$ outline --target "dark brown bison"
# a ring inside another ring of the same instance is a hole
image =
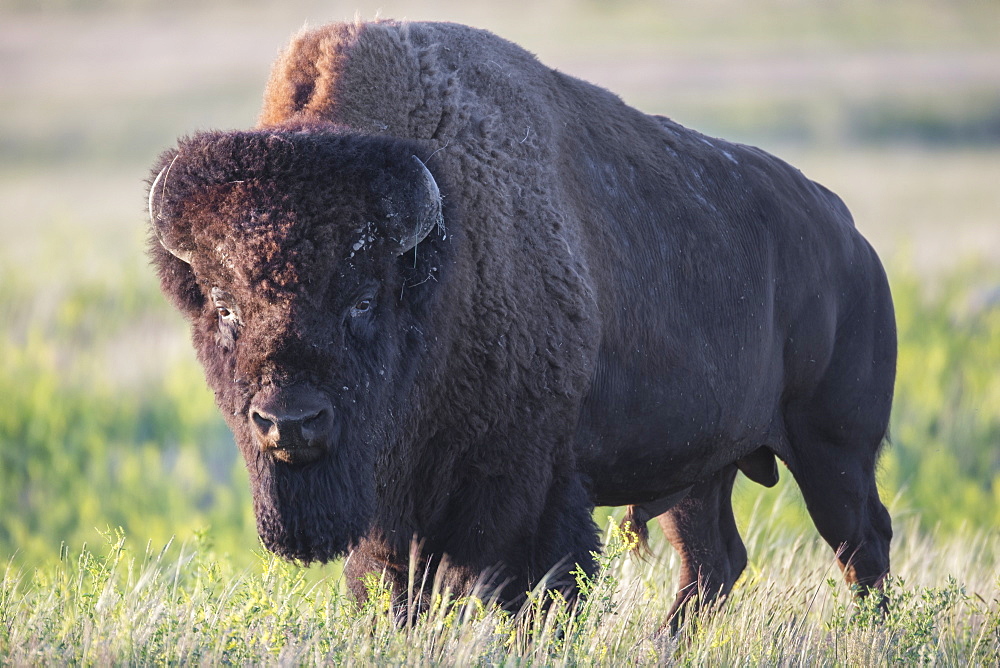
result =
[[[267,548],[297,562],[325,561],[349,554],[348,573],[384,572],[404,602],[412,544],[419,545],[420,567],[433,570],[447,559],[447,582],[462,590],[487,580],[500,601],[512,604],[547,574],[558,583],[575,562],[592,571],[598,540],[591,514],[595,505],[626,506],[641,532],[654,516],[682,558],[678,611],[690,598],[725,595],[746,565],[729,498],[737,471],[764,485],[776,482],[778,457],[794,475],[821,536],[835,549],[848,581],[877,588],[889,569],[890,519],[877,494],[874,471],[891,408],[896,350],[894,316],[884,270],[839,197],[760,149],[709,138],[664,118],[641,114],[604,90],[545,67],[526,51],[491,34],[459,25],[382,22],[330,26],[298,35],[273,68],[259,127],[245,132],[208,132],[183,140],[155,165],[149,193],[154,259],[164,292],[191,322],[194,344],[218,403],[246,460],[260,535]]]

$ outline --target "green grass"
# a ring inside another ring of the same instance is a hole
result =
[[[897,572],[886,588],[891,610],[883,620],[873,597],[859,605],[852,600],[824,546],[792,536],[771,524],[756,524],[747,535],[752,565],[720,610],[691,617],[684,633],[676,638],[658,632],[671,601],[676,564],[670,557],[646,563],[625,555],[629,539],[612,525],[600,575],[579,580],[589,596],[575,609],[537,593],[513,616],[471,597],[455,600],[446,590],[431,584],[433,606],[402,627],[396,626],[377,578],[369,584],[370,602],[360,607],[345,595],[337,574],[311,581],[302,570],[262,554],[251,568],[236,568],[205,544],[134,550],[121,532],[111,532],[98,550],[64,551],[57,564],[31,572],[8,567],[0,587],[0,655],[11,664],[273,663],[355,665],[682,665],[787,664],[852,665],[933,663],[995,665],[1000,658],[1000,545],[994,532],[932,537],[909,527],[897,553]]]
[[[200,371],[188,354],[174,364],[169,341],[179,339],[178,323],[158,293],[151,276],[127,274],[64,285],[34,284],[21,273],[0,272],[0,317],[7,324],[0,338],[0,396],[5,397],[0,425],[0,506],[17,512],[4,512],[0,525],[0,554],[33,563],[57,556],[60,542],[80,543],[94,538],[96,529],[119,526],[140,529],[143,535],[158,542],[212,524],[225,544],[254,544],[248,497],[231,437],[216,412]]]

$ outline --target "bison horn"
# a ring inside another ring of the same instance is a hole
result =
[[[412,234],[404,235],[400,241],[399,254],[403,254],[416,247],[436,227],[444,232],[444,225],[442,211],[442,198],[435,179],[424,163],[415,155],[411,158],[416,162],[422,175],[421,185],[426,191],[425,207],[417,218],[417,222]]]
[[[151,223],[158,240],[163,248],[179,259],[186,263],[191,264],[192,251],[179,248],[167,242],[167,226],[159,212],[154,212],[154,201],[156,197],[156,190],[162,178],[164,183],[161,187],[161,191],[165,188],[166,177],[179,156],[179,154],[173,158],[170,164],[160,171],[150,187],[149,198],[149,214]]]

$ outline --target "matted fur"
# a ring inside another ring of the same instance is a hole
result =
[[[837,196],[761,150],[717,140],[628,107],[611,93],[545,67],[523,49],[486,32],[459,25],[385,22],[330,25],[298,35],[274,64],[257,130],[196,135],[160,158],[150,202],[158,232],[151,247],[164,291],[192,321],[194,345],[248,464],[260,531],[267,547],[293,559],[325,560],[351,550],[350,574],[384,570],[403,599],[413,539],[430,566],[448,560],[459,588],[489,578],[502,601],[513,601],[551,571],[557,583],[574,562],[591,571],[598,542],[590,513],[595,504],[631,506],[629,518],[658,517],[683,562],[676,612],[700,590],[708,597],[727,593],[747,561],[728,500],[737,468],[762,484],[774,484],[776,454],[792,469],[822,536],[841,552],[848,579],[876,587],[888,569],[889,520],[874,485],[875,458],[886,429],[894,379],[895,333],[891,301],[881,266]],[[337,421],[327,457],[302,467],[288,466],[259,451],[248,424],[248,406],[264,388],[308,388],[330,400]],[[430,170],[443,198],[444,225],[401,257],[389,241],[421,211],[413,155]],[[221,325],[210,297],[212,287],[228,290],[241,310],[240,326]],[[358,295],[378,295],[362,319],[345,315]]]

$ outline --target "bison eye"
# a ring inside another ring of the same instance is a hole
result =
[[[225,324],[234,325],[239,323],[240,319],[239,308],[235,305],[235,301],[229,293],[219,288],[212,288],[211,294],[217,315],[221,324]]]
[[[369,311],[372,305],[372,300],[368,298],[365,298],[358,301],[351,309],[350,313],[352,317],[357,317]]]

